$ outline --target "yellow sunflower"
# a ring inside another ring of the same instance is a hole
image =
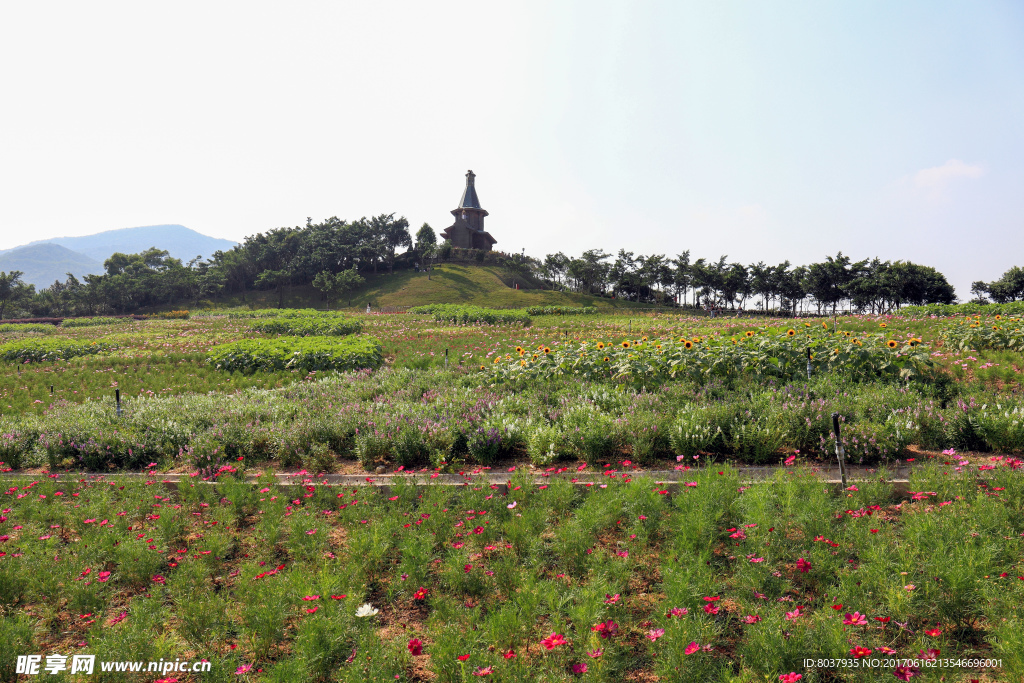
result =
[[[611,359],[607,356],[606,355],[603,359],[604,362],[609,362],[610,360]]]
[[[887,328],[887,324],[883,322],[884,323],[880,323],[880,327],[884,329],[885,328]]]
[[[606,345],[602,342],[600,340],[597,344],[597,348],[598,350],[602,350],[605,346]]]
[[[887,343],[888,348],[893,349],[897,348],[898,344],[895,340],[889,340]]]
[[[517,346],[515,350],[519,355],[522,355],[526,352],[525,351],[522,347],[518,346]]]
[[[788,329],[786,334],[790,337],[795,336],[796,333],[794,329]]]
[[[688,350],[693,348],[693,344],[690,340],[686,340],[684,343],[684,348]]]
[[[995,320],[997,320],[997,321],[1002,319],[1002,317],[1000,314],[996,314],[998,315],[995,315]]]
[[[752,331],[749,331],[745,332],[746,337],[748,337],[749,338],[754,336],[754,332]]]
[[[624,348],[630,348],[631,346],[630,342],[627,340],[628,341],[623,341],[621,345]]]
[[[551,348],[545,346],[543,349],[544,354],[550,354],[551,352]]]

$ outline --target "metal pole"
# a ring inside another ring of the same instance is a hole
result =
[[[811,354],[811,350],[808,346],[806,350],[807,360],[806,371],[808,382],[811,378],[812,373]]]
[[[447,370],[448,364],[448,351],[449,351],[446,347],[445,352],[445,367]]]
[[[116,415],[119,419],[122,415],[122,410],[120,396],[120,389],[115,389],[116,413]]]
[[[847,487],[847,481],[845,467],[845,454],[841,439],[839,421],[839,414],[835,412],[832,415],[833,426],[836,440],[836,449],[837,457],[839,462],[842,485],[844,489]]]

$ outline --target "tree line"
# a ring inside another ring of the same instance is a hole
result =
[[[669,302],[700,307],[745,308],[750,301],[760,310],[793,313],[803,306],[813,306],[819,314],[841,309],[876,312],[897,309],[906,304],[953,303],[956,299],[955,291],[942,274],[931,267],[903,261],[882,261],[877,258],[853,261],[841,252],[818,263],[794,267],[788,260],[778,265],[729,263],[727,255],[715,260],[700,258],[692,261],[689,250],[673,257],[657,254],[646,256],[623,250],[614,256],[599,250],[587,250],[578,257],[569,257],[562,253],[550,254],[535,263],[535,269],[551,287],[592,294],[615,296],[635,301],[659,304]]]
[[[138,254],[115,253],[104,262],[104,273],[76,278],[73,274],[38,291],[21,280],[21,272],[0,273],[0,318],[121,314],[167,306],[193,307],[225,295],[236,295],[244,302],[252,290],[275,291],[280,305],[287,287],[309,285],[320,291],[328,306],[363,284],[365,276],[444,261],[453,253],[449,242],[439,243],[435,231],[425,222],[413,237],[407,219],[390,213],[349,222],[336,217],[299,227],[279,228],[251,235],[234,248],[184,262],[155,247]],[[620,249],[615,255],[593,248],[573,257],[557,252],[541,258],[488,253],[487,263],[498,262],[514,280],[538,286],[658,305],[752,309],[786,313],[811,310],[819,314],[845,310],[879,313],[909,305],[956,302],[955,291],[942,274],[931,267],[904,261],[883,261],[877,258],[855,261],[841,253],[808,265],[729,262],[728,257],[691,259],[689,250],[672,257],[661,254],[643,255]],[[1024,300],[1024,269],[1015,267],[993,282],[975,282],[971,291],[978,302]]]

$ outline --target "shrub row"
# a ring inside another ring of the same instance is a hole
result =
[[[187,310],[176,310],[174,311],[167,311],[152,313],[142,314],[143,319],[188,319],[191,313]]]
[[[30,332],[46,334],[53,333],[56,329],[54,325],[48,324],[27,323],[19,324],[13,324],[5,323],[0,325],[0,334],[15,333],[25,333]]]
[[[80,318],[66,318],[61,322],[61,327],[66,328],[78,328],[131,322],[135,319],[131,317],[124,317],[120,318],[114,317],[82,317]]]
[[[457,324],[464,324],[517,325],[528,326],[532,323],[526,311],[519,309],[513,309],[503,310],[452,304],[432,304],[424,306],[414,307],[408,310],[411,313],[432,315],[435,321]]]
[[[227,316],[232,319],[289,318],[335,316],[336,317],[346,315],[342,312],[338,311],[321,311],[314,309],[290,309],[268,308],[267,309],[245,310],[233,310],[227,312]]]
[[[0,346],[0,360],[19,362],[51,362],[58,359],[67,360],[78,356],[98,354],[117,347],[113,343],[102,341],[95,341],[87,343],[64,338],[52,339],[54,338],[42,339],[34,338],[10,342]]]
[[[339,370],[343,371],[379,367],[383,361],[383,348],[376,338],[351,336],[339,338],[290,336],[273,339],[259,339],[245,340],[214,346],[208,352],[207,361],[221,369],[246,373],[275,370],[295,370],[312,371]]]
[[[525,309],[528,315],[534,316],[545,315],[593,315],[597,313],[597,308],[590,306],[582,307],[560,306],[533,306]]]
[[[259,319],[250,327],[253,330],[269,334],[278,334],[296,336],[342,336],[359,333],[362,329],[362,324],[359,320],[349,317],[316,315],[318,316],[287,317],[263,319]]]

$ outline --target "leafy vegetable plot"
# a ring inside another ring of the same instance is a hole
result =
[[[435,321],[458,324],[522,325],[529,326],[532,322],[527,311],[513,309],[509,310],[488,309],[475,306],[467,306],[451,304],[438,304],[410,308],[409,313],[429,314],[433,315]]]
[[[257,320],[250,329],[268,334],[278,334],[294,336],[343,336],[353,334],[357,334],[362,331],[362,325],[360,321],[353,318],[334,316],[304,316],[300,317],[283,317]]]
[[[309,371],[338,370],[353,370],[379,367],[383,362],[383,349],[377,338],[350,336],[341,338],[315,337],[283,337],[275,339],[242,340],[212,347],[207,356],[208,362],[221,369],[246,373],[263,371],[291,369]]]
[[[116,348],[115,344],[103,341],[95,341],[87,343],[64,338],[50,339],[27,339],[8,343],[0,346],[0,359],[5,361],[24,362],[49,362],[59,359],[65,360],[80,356],[98,354]]]

